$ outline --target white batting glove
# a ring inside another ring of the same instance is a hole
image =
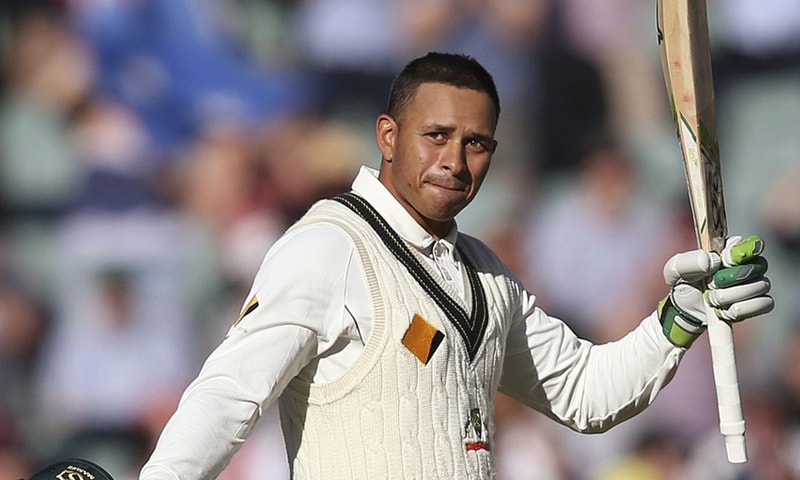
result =
[[[721,320],[736,322],[768,313],[774,308],[774,299],[768,295],[771,283],[764,275],[767,270],[767,260],[763,257],[764,243],[759,236],[731,236],[726,240],[726,244],[721,254],[699,250],[676,254],[666,263],[663,272],[665,281],[672,287],[670,293],[658,304],[658,313],[665,335],[676,346],[689,347],[706,328],[705,311],[706,301]]]

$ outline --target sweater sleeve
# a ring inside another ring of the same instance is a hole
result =
[[[639,326],[618,341],[596,345],[578,337],[559,319],[549,316],[534,304],[533,296],[524,291],[520,298],[519,310],[510,328],[500,391],[539,411],[560,423],[580,432],[595,433],[603,432],[642,411],[655,400],[657,394],[671,380],[685,351],[672,345],[662,333],[655,312],[645,318]]]

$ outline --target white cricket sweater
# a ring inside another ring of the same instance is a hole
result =
[[[374,306],[374,322],[371,336],[356,364],[338,380],[322,385],[311,385],[298,379],[293,380],[280,398],[280,410],[294,479],[486,479],[494,476],[491,436],[494,430],[491,418],[493,397],[499,385],[507,333],[511,294],[502,264],[492,252],[480,242],[465,235],[459,236],[459,245],[478,272],[488,307],[488,323],[474,359],[470,361],[467,346],[459,331],[369,225],[343,205],[327,200],[316,204],[294,228],[320,221],[336,225],[351,236],[361,259]],[[426,365],[402,343],[414,315],[419,315],[445,335]],[[440,281],[440,285],[456,303],[459,297]],[[430,268],[426,262],[420,261],[426,270]],[[461,305],[468,313],[471,305]],[[432,278],[439,278],[433,271],[429,270]]]

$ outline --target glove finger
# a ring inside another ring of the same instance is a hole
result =
[[[721,255],[723,264],[728,267],[741,264],[746,263],[762,254],[765,248],[765,244],[762,238],[756,235],[752,235],[744,238],[737,236],[733,236],[728,239]]]
[[[721,263],[720,258],[716,253],[698,250],[681,253],[672,256],[666,263],[663,270],[663,275],[665,280],[668,285],[673,286],[682,281],[691,283],[704,279],[719,268]]]
[[[763,257],[757,257],[749,263],[723,268],[715,272],[712,278],[712,286],[716,288],[724,288],[744,283],[756,278],[763,276],[768,270],[768,261]]]
[[[765,295],[770,292],[771,284],[768,278],[764,277],[743,284],[721,289],[710,289],[705,292],[706,299],[713,307],[726,307],[735,303]]]
[[[726,309],[714,309],[719,318],[733,322],[738,322],[750,318],[768,313],[774,309],[774,301],[772,297],[765,295],[735,303]]]

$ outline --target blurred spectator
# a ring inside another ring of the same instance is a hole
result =
[[[787,435],[793,428],[794,424],[789,422],[783,399],[774,392],[755,392],[744,390],[742,395],[744,415],[746,422],[746,435],[748,459],[746,463],[733,464],[727,461],[723,438],[717,429],[710,431],[707,436],[696,441],[692,446],[686,468],[681,478],[688,480],[792,480],[798,478],[796,471],[792,470],[792,459],[796,458],[797,452],[790,450],[792,446]]]
[[[630,0],[555,0],[551,33],[542,57],[544,100],[536,126],[541,132],[540,159],[545,169],[559,175],[552,182],[560,181],[559,177],[576,175],[582,158],[583,143],[598,130],[608,131],[631,156],[632,161],[636,163],[637,181],[653,200],[670,203],[676,190],[684,188],[678,150],[663,78],[655,32],[655,3]]]
[[[784,437],[783,443],[778,448],[777,453],[795,478],[800,478],[800,371],[797,367],[800,362],[800,324],[795,323],[794,330],[790,337],[780,365],[780,383],[774,396],[782,402],[786,416],[781,426]]]
[[[683,469],[688,446],[680,441],[679,437],[666,430],[654,430],[645,433],[639,438],[631,449],[630,453],[617,458],[613,458],[589,478],[593,480],[684,480]]]
[[[152,150],[140,118],[128,107],[113,99],[94,96],[87,99],[80,113],[76,117],[71,133],[82,165],[82,174],[72,211],[87,211],[94,210],[124,213],[133,209],[159,207],[162,203],[155,179],[159,171],[148,161]]]
[[[369,162],[371,148],[355,127],[341,121],[298,117],[245,129],[223,122],[210,126],[192,142],[169,172],[170,179],[166,181],[168,196],[179,210],[190,219],[208,227],[220,254],[219,266],[223,275],[243,288],[248,288],[265,253],[277,236],[314,202],[348,188],[360,164]]]
[[[208,258],[187,283],[194,284],[192,304],[203,305],[204,333],[202,351],[208,351],[216,345],[238,313],[242,299],[266,251],[287,225],[284,211],[270,201],[272,188],[256,146],[255,135],[249,130],[244,130],[222,123],[208,128],[188,145],[162,182],[173,207],[177,209],[197,238],[198,249],[195,255]]]
[[[655,39],[655,4],[633,0],[561,0],[556,3],[558,7],[557,23],[558,35],[568,58],[573,58],[572,64],[579,65],[584,62],[583,70],[595,70],[601,91],[600,96],[605,105],[604,123],[598,126],[607,128],[629,148],[639,147],[643,144],[650,145],[664,128],[669,128],[669,115],[658,57],[658,51]],[[571,81],[576,82],[580,79],[573,76]],[[580,74],[580,70],[574,70],[573,75]]]
[[[353,123],[358,126],[371,129],[375,117],[383,111],[387,99],[385,95],[398,67],[403,64],[398,46],[406,33],[397,19],[402,3],[389,0],[308,0],[294,3],[288,18],[291,26],[290,37],[295,43],[298,65],[318,80],[320,88],[320,113],[324,116]]]
[[[11,279],[6,277],[0,284],[0,386],[0,469],[15,478],[26,476],[32,472],[25,470],[31,467],[36,458],[33,447],[36,443],[31,425],[39,413],[31,399],[35,397],[35,374],[38,367],[46,330],[49,325],[49,320],[46,310],[41,301],[29,292],[25,291]]]
[[[352,180],[361,164],[370,164],[378,153],[371,138],[360,135],[358,128],[341,120],[302,119],[294,122],[285,122],[260,139],[259,148],[263,155],[273,199],[286,215],[288,221],[293,222],[315,201],[349,189]]]
[[[792,252],[796,255],[800,255],[800,209],[796,206],[800,205],[800,191],[797,187],[800,183],[800,156],[795,162],[787,166],[786,170],[776,179],[763,197],[760,207],[760,215],[774,236],[787,250]]]
[[[0,111],[0,196],[8,215],[17,219],[21,216],[60,214],[71,201],[76,190],[79,169],[69,130],[74,114],[88,94],[93,85],[95,72],[92,57],[85,44],[51,13],[36,10],[21,17],[13,29],[3,70],[5,84]]]
[[[224,2],[187,0],[144,0],[132,2],[121,0],[68,2],[69,19],[92,47],[99,61],[101,92],[116,97],[134,109],[142,119],[155,145],[165,149],[174,148],[189,139],[209,122],[225,119],[247,122],[286,115],[312,107],[316,101],[314,87],[310,77],[295,71],[257,63],[240,49],[221,20]]]
[[[534,117],[533,129],[537,138],[534,148],[534,162],[539,176],[547,183],[575,175],[580,166],[582,154],[581,146],[585,139],[591,137],[595,131],[607,128],[609,124],[609,103],[598,68],[591,62],[560,45],[556,44],[542,52],[540,63],[540,103],[533,113]]]
[[[731,84],[746,77],[782,74],[791,72],[800,73],[800,4],[794,0],[726,0],[710,2],[709,17],[715,39],[713,57],[715,69],[715,82],[718,98],[726,95]]]
[[[62,447],[74,455],[89,455],[102,447],[109,447],[111,438],[123,440],[117,452],[105,452],[114,463],[137,461],[129,449],[147,448],[148,433],[143,427],[151,423],[152,412],[162,410],[165,403],[172,406],[194,370],[198,356],[193,350],[198,334],[189,321],[190,307],[185,303],[187,296],[180,282],[188,270],[186,264],[190,251],[176,252],[175,245],[189,245],[179,223],[173,217],[144,212],[115,215],[94,212],[73,216],[65,223],[59,239],[62,257],[54,328],[49,332],[42,365],[37,377],[39,417]]]
[[[496,431],[493,450],[497,458],[497,480],[560,480],[571,477],[569,462],[564,458],[559,440],[543,427],[545,418],[516,401],[502,394],[497,394],[495,398],[494,416],[496,424]]]
[[[794,160],[786,159],[785,166],[777,171],[760,200],[760,204],[756,208],[758,218],[762,219],[763,228],[771,247],[783,255],[770,263],[771,273],[780,285],[774,295],[783,304],[777,315],[773,314],[767,319],[773,328],[760,330],[770,334],[761,334],[762,342],[753,348],[751,354],[754,358],[764,358],[760,353],[766,343],[771,353],[760,369],[753,369],[761,379],[760,388],[770,384],[776,369],[780,370],[781,362],[777,354],[785,349],[797,348],[793,341],[786,340],[794,337],[800,308],[800,298],[796,295],[800,288],[800,280],[793,272],[793,267],[800,263],[800,191],[797,186],[800,181],[800,141],[794,149],[790,148],[786,149],[786,155],[794,155]],[[800,87],[798,87],[798,95],[796,104],[798,116],[796,120],[800,121]],[[770,374],[766,382],[762,371]]]
[[[661,227],[673,212],[651,203],[636,188],[636,167],[622,149],[602,137],[588,146],[581,164],[580,174],[575,183],[562,185],[540,198],[538,207],[529,213],[524,233],[524,274],[546,310],[566,320],[575,331],[587,338],[597,342],[614,340],[653,309],[665,289],[660,272],[671,244],[670,234]],[[626,283],[638,283],[641,288],[632,291],[620,288],[614,279],[625,279]],[[575,285],[580,285],[581,299],[574,297]]]

